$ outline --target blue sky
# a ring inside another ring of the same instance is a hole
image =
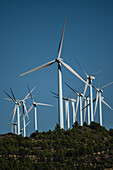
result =
[[[63,45],[61,56],[67,64],[68,64],[78,73],[85,78],[85,76],[76,62],[77,59],[86,72],[90,75],[99,70],[104,69],[101,73],[97,74],[93,83],[96,87],[98,84],[98,79],[100,87],[112,81],[113,81],[113,0],[61,0],[54,1],[52,0],[37,0],[29,1],[21,0],[11,0],[0,1],[0,2],[0,60],[1,58],[0,67],[0,76],[1,80],[0,87],[0,133],[2,134],[10,131],[10,127],[7,123],[11,122],[11,118],[9,119],[10,115],[14,108],[14,103],[4,100],[6,96],[2,90],[6,90],[10,94],[9,86],[11,86],[17,99],[23,99],[28,92],[27,85],[29,83],[30,88],[37,87],[33,93],[35,101],[53,104],[55,107],[44,107],[40,106],[38,109],[38,127],[39,131],[46,131],[50,129],[53,130],[58,120],[58,105],[57,100],[52,97],[51,91],[57,92],[58,85],[57,68],[57,63],[49,67],[32,73],[22,77],[18,77],[18,75],[29,70],[56,58],[63,25],[66,16],[66,21]],[[68,96],[71,92],[64,83],[65,81],[74,88],[77,89],[84,83],[80,80],[63,67],[62,66],[63,78],[63,96]],[[113,127],[113,111],[112,111],[104,105],[102,105],[103,113],[103,125],[108,129]],[[103,94],[107,103],[113,107],[113,85],[105,88]],[[27,134],[32,133],[34,129],[33,124],[33,110],[29,114],[31,122],[27,128]],[[28,108],[32,105],[30,98],[26,103]],[[72,110],[70,104],[70,118],[72,118]],[[95,120],[98,121],[98,111]],[[95,90],[93,93],[95,98],[96,93]],[[65,112],[65,106],[64,108],[64,114]]]

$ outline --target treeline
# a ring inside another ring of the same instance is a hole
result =
[[[0,135],[0,169],[18,169],[16,170],[23,169],[36,169],[40,170],[45,169],[45,170],[54,169],[60,169],[64,170],[65,169],[69,170],[76,169],[102,169],[113,168],[113,128],[108,131],[103,127],[101,127],[98,123],[92,122],[89,127],[85,122],[83,127],[78,125],[78,122],[75,122],[72,129],[65,131],[64,129],[60,129],[59,125],[57,124],[54,131],[49,130],[48,132],[44,132],[40,133],[37,130],[34,134],[33,132],[30,137],[23,138],[21,135],[15,135],[11,133],[4,135]]]

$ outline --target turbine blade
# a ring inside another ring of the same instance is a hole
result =
[[[78,95],[79,95],[79,93],[68,85],[69,84],[65,83],[70,89]]]
[[[58,54],[57,58],[60,58],[62,47],[63,39],[65,26],[66,21],[66,17],[65,19],[63,27],[63,29],[60,42],[58,50]]]
[[[93,76],[103,71],[105,69],[102,69],[98,71],[91,75],[92,76]]]
[[[24,104],[24,108],[27,115],[28,121],[29,119],[29,117],[27,113],[27,109],[25,103]]]
[[[31,110],[33,108],[33,104],[29,109],[25,116],[28,115],[28,114]]]
[[[100,88],[102,89],[112,84],[113,82],[111,82],[106,85]]]
[[[86,76],[87,77],[88,76],[84,69],[82,67],[76,59],[77,64],[80,66],[80,67]]]
[[[84,98],[87,88],[88,83],[87,85],[88,81],[88,78],[87,80],[87,84],[86,82],[83,94],[83,98]]]
[[[31,121],[29,121],[25,126],[25,127],[28,126]]]
[[[53,97],[58,99],[60,97],[56,96],[53,96]]]
[[[12,124],[13,123],[16,111],[17,105],[15,104],[14,112],[12,120]]]
[[[12,101],[12,99],[6,98],[3,99],[7,100]]]
[[[95,117],[97,107],[98,101],[98,90],[97,92],[96,100],[95,107],[94,115]]]
[[[33,97],[32,95],[29,87],[27,83],[27,85],[28,89],[32,100],[32,102],[34,102]]]
[[[56,60],[53,60],[49,62],[40,66],[33,69],[24,73],[20,75],[19,76],[19,77],[27,74],[35,71],[49,66],[56,62]]]
[[[6,92],[6,94],[12,101],[16,101],[4,90],[3,90],[5,94]]]
[[[61,60],[59,62],[71,72],[81,80],[86,83],[88,84],[85,79],[84,79],[77,73],[67,64],[65,63]]]
[[[105,101],[101,99],[102,102],[108,107],[112,110],[113,110],[113,108],[110,108],[112,107],[108,105]]]
[[[12,87],[9,87],[13,97],[16,102],[16,100],[14,94],[11,88]]]
[[[76,116],[77,114],[79,102],[79,98],[80,99],[78,95],[76,105]]]
[[[29,94],[30,96],[31,94],[36,87],[34,87],[27,95],[24,99],[24,101],[28,98]]]
[[[53,105],[41,103],[34,103],[37,105],[49,106],[53,106]]]
[[[54,92],[50,91],[51,93],[57,96],[58,96],[58,94]]]
[[[15,110],[13,110],[9,117],[9,119],[10,119],[14,111]]]

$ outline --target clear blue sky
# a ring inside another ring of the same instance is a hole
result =
[[[14,108],[14,103],[4,100],[7,96],[3,93],[3,89],[10,93],[9,86],[11,86],[17,99],[23,99],[28,92],[27,83],[29,84],[30,88],[37,87],[33,93],[35,101],[53,104],[55,107],[44,107],[40,106],[38,110],[38,125],[39,131],[46,131],[50,129],[53,130],[58,120],[58,106],[57,100],[52,97],[50,90],[57,92],[57,63],[47,68],[29,74],[20,78],[18,75],[29,70],[56,58],[63,25],[66,16],[66,22],[63,45],[61,57],[78,73],[85,78],[84,74],[80,69],[76,62],[76,58],[89,75],[101,69],[105,70],[98,74],[93,82],[96,87],[99,79],[100,86],[102,86],[112,81],[113,81],[113,0],[55,0],[57,1],[49,0],[37,0],[11,0],[1,0],[0,4],[0,77],[0,133],[2,134],[10,131],[10,127],[7,123],[11,122],[11,117],[9,120],[9,117]],[[63,77],[63,81],[66,82],[74,88],[77,89],[84,83],[80,80],[69,72],[69,71],[62,67]],[[113,112],[103,104],[103,125],[108,129],[113,127]],[[113,107],[113,85],[105,88],[103,94],[107,103]],[[27,130],[28,135],[33,132],[33,110],[29,114],[31,122]],[[63,93],[65,97],[69,95],[71,91],[63,84]],[[31,100],[27,100],[27,107],[29,108],[31,104]],[[70,114],[72,114],[71,105],[70,106]],[[98,115],[97,113],[96,120],[97,122]],[[96,94],[94,90],[94,98]]]

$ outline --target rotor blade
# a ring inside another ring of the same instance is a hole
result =
[[[112,110],[113,110],[105,101],[101,99],[102,102]]]
[[[78,95],[80,94],[72,88],[66,83],[65,83],[70,89]]]
[[[51,93],[57,96],[58,96],[58,94],[54,92],[50,91]]]
[[[67,98],[69,98],[73,93],[73,91],[72,91]],[[77,90],[80,91],[81,87],[82,89],[83,83],[82,86]],[[75,93],[73,97],[74,98],[75,97]],[[75,89],[74,88],[74,90],[75,90]]]
[[[27,113],[27,109],[25,103],[23,105],[26,113],[27,115],[28,121],[29,119],[29,117]]]
[[[13,110],[9,117],[9,119],[10,119],[14,111],[15,110]]]
[[[58,55],[57,58],[60,58],[62,46],[64,33],[65,26],[66,20],[66,19],[65,17],[64,26],[63,24],[63,29],[60,42],[58,51]]]
[[[94,115],[95,117],[97,107],[98,101],[98,90],[97,92],[96,100],[95,107]]]
[[[16,102],[16,100],[14,94],[11,88],[12,87],[9,87],[13,97]]]
[[[11,100],[16,101],[4,90],[3,90],[5,94],[6,92],[6,94]]]
[[[83,110],[89,106],[90,104],[90,103],[86,105],[82,110]],[[96,100],[96,99],[95,98],[95,100]],[[93,99],[93,101],[94,101],[94,100]]]
[[[34,87],[27,95],[24,99],[24,102],[28,97],[33,91],[36,87]]]
[[[12,99],[6,98],[3,99],[7,100],[12,101]]]
[[[78,95],[76,105],[76,114],[77,114],[79,102],[79,98],[80,99]]]
[[[19,76],[19,77],[27,74],[35,71],[49,66],[56,62],[56,60],[53,60],[49,62],[42,65],[31,70],[24,73],[20,75]]]
[[[102,89],[108,86],[113,83],[113,82],[111,82],[106,85],[100,88]]]
[[[31,110],[33,108],[33,104],[29,109],[25,116],[28,115],[28,114]]]
[[[31,121],[29,121],[25,126],[25,127],[28,126]]]
[[[86,83],[88,84],[85,79],[84,79],[77,73],[67,64],[65,63],[61,60],[58,61],[71,72],[81,80]]]
[[[84,98],[87,88],[88,78],[87,80],[87,84],[86,82],[83,94],[83,98]]]
[[[34,102],[33,97],[30,91],[30,89],[28,85],[27,83],[27,85],[28,89],[32,100],[32,102]]]
[[[77,63],[80,67],[86,76],[87,77],[88,76],[84,69],[83,69],[77,60],[76,61]]]
[[[40,105],[49,106],[53,106],[53,105],[41,103],[35,103],[36,105]]]
[[[92,83],[92,87],[98,91],[100,90],[98,89],[97,89]]]
[[[60,97],[56,96],[53,96],[53,97],[58,99]]]
[[[17,105],[15,104],[14,112],[12,120],[12,124],[13,123],[16,111]]]
[[[93,76],[103,71],[105,69],[102,69],[98,71],[91,75],[92,76]]]

